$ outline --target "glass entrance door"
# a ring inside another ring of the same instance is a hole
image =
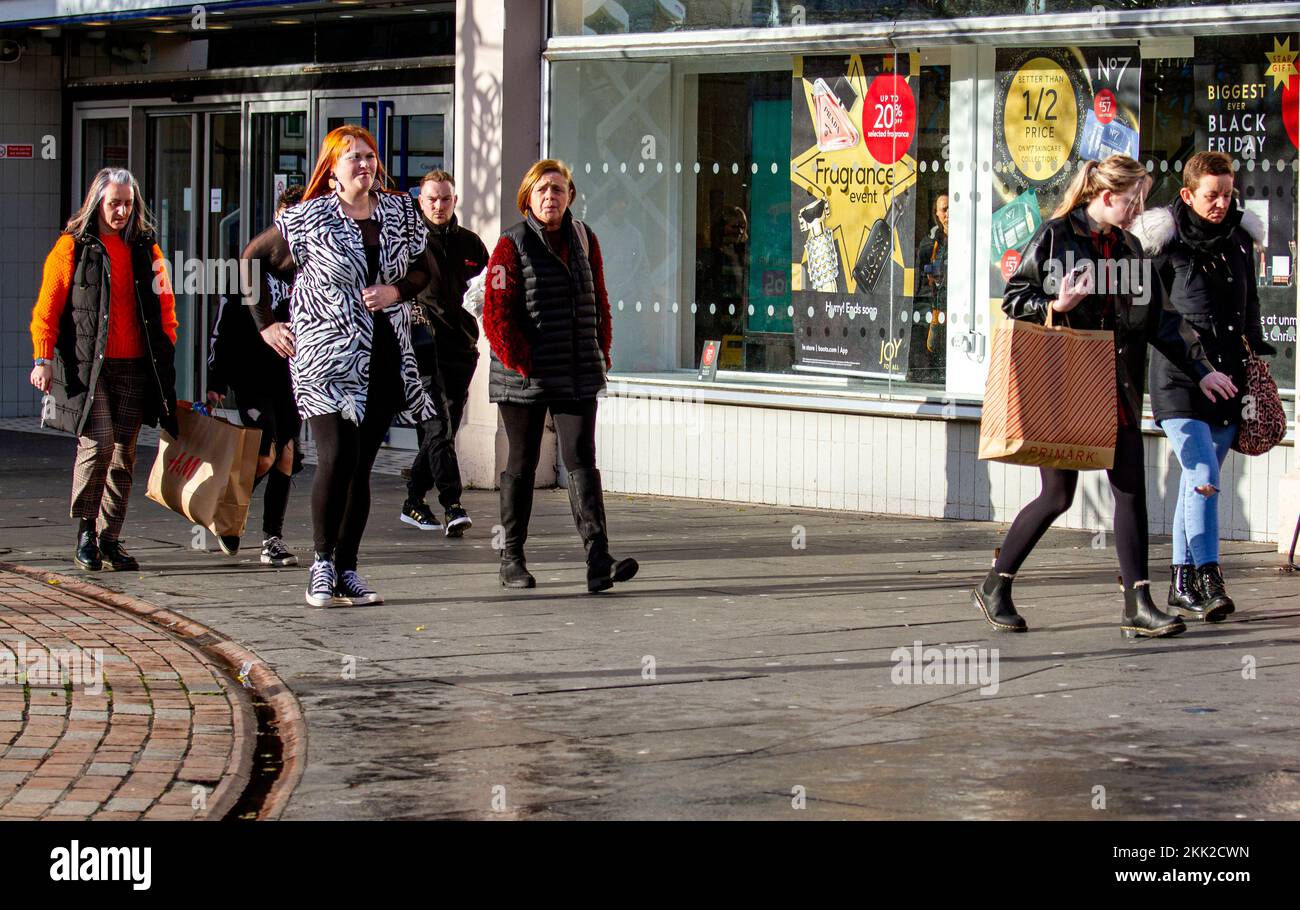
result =
[[[177,397],[181,399],[194,399],[195,345],[202,332],[196,333],[194,295],[187,292],[183,265],[197,257],[196,190],[199,184],[198,161],[193,149],[199,148],[200,117],[191,113],[151,116],[148,120],[147,143],[147,173],[143,190],[157,221],[159,245],[167,261],[176,300],[176,313],[179,324],[176,351]],[[178,274],[175,264],[182,263],[182,269]]]
[[[318,134],[316,148],[328,132],[344,124],[359,125],[371,131],[380,147],[376,151],[393,181],[394,188],[417,192],[420,178],[431,169],[449,167],[452,160],[451,131],[451,97],[445,93],[420,93],[408,94],[379,92],[375,94],[328,97],[318,101]]]
[[[240,219],[241,128],[239,114],[232,110],[149,115],[147,131],[147,169],[144,192],[158,224],[158,242],[166,259],[174,290],[179,327],[176,347],[177,397],[196,401],[206,390],[206,348],[223,291],[238,294],[238,258],[242,247]]]
[[[207,391],[206,368],[210,340],[223,302],[242,305],[238,261],[242,249],[240,184],[241,170],[241,121],[238,112],[205,113],[205,161],[202,199],[205,213],[201,241],[205,263],[204,285],[196,303],[198,323],[202,330],[196,351],[195,399],[203,397]]]

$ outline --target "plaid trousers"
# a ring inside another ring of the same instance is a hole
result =
[[[143,399],[146,387],[146,361],[142,359],[105,359],[93,395],[89,417],[78,443],[73,479],[70,518],[93,521],[100,519],[103,540],[118,540],[124,522],[133,481],[137,437],[142,423]]]

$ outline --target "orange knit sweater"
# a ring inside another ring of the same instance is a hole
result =
[[[117,235],[105,235],[100,237],[109,255],[111,283],[108,335],[105,356],[111,358],[137,358],[146,356],[148,348],[141,325],[133,288],[134,278],[129,246]],[[60,321],[74,277],[75,240],[70,234],[62,234],[45,261],[41,289],[32,315],[31,328],[34,358],[51,358],[58,335]],[[166,261],[157,243],[151,250],[157,268],[162,269],[163,284],[160,298],[163,329],[174,344],[176,340],[178,324],[171,284],[164,267]]]

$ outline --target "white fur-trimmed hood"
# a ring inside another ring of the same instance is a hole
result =
[[[1177,229],[1172,210],[1166,207],[1147,210],[1135,218],[1128,231],[1141,243],[1144,253],[1149,256],[1157,255],[1169,245],[1177,236]]]
[[[1162,207],[1145,211],[1135,219],[1129,230],[1140,242],[1146,255],[1151,256],[1159,255],[1177,236],[1177,225],[1171,207]],[[1256,245],[1262,245],[1265,237],[1265,224],[1255,212],[1245,208],[1239,227],[1249,234]]]

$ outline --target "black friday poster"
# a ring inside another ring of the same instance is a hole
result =
[[[1300,35],[1266,33],[1258,35],[1196,40],[1193,71],[1196,96],[1196,150],[1221,151],[1235,160],[1234,188],[1242,204],[1262,218],[1266,233],[1264,245],[1254,250],[1263,337],[1280,352],[1272,361],[1273,376],[1282,388],[1295,388],[1296,325],[1295,290],[1297,199],[1297,165],[1300,161],[1300,74],[1297,70]]]
[[[994,118],[993,228],[990,250],[990,296],[999,302],[1007,280],[1019,264],[1021,254],[1041,222],[1049,217],[1082,160],[1099,160],[1116,153],[1138,158],[1141,66],[1138,46],[997,49],[996,57],[997,81]]]
[[[917,88],[921,57],[915,53],[896,55],[794,58],[792,137],[792,294],[797,369],[860,376],[901,379],[906,375],[914,277],[914,187],[916,182]]]

